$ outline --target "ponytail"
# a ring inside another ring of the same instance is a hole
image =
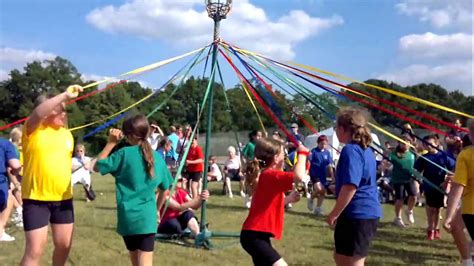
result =
[[[149,176],[152,180],[155,176],[155,167],[154,163],[153,150],[150,144],[145,140],[140,140],[139,142],[139,146],[142,153],[145,164],[146,170],[149,175]]]
[[[254,158],[254,160],[248,161],[245,171],[245,183],[246,187],[250,189],[251,191],[255,191],[256,188],[258,183],[258,179],[260,174],[260,170],[262,169],[260,162],[257,158]]]
[[[366,126],[358,126],[354,131],[352,135],[352,140],[358,144],[363,148],[365,149],[369,147],[372,141],[371,133],[369,128]]]
[[[369,115],[367,111],[363,109],[352,107],[344,107],[339,110],[337,114],[336,123],[338,127],[342,127],[346,131],[350,132],[351,136],[351,141],[356,143],[364,149],[368,148],[372,141],[371,131],[368,127],[368,119]]]

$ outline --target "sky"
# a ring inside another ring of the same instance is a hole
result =
[[[403,85],[412,85],[420,83],[433,83],[441,85],[449,90],[459,90],[468,95],[474,95],[473,74],[473,5],[471,0],[256,0],[234,0],[231,13],[221,23],[221,38],[240,47],[283,61],[293,61],[347,76],[361,81],[373,78],[385,79]],[[8,79],[11,69],[22,69],[29,61],[51,59],[58,55],[71,61],[83,75],[84,80],[114,77],[121,73],[202,47],[212,41],[212,20],[207,17],[203,0],[45,0],[0,0],[0,80]],[[148,87],[158,88],[190,59],[186,58],[140,76],[135,79]],[[227,87],[235,85],[238,80],[228,67],[223,67]],[[202,75],[202,65],[193,74]],[[221,57],[222,65],[226,62]]]

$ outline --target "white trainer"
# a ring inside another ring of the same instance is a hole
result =
[[[405,225],[401,217],[399,218],[395,218],[393,222],[396,226],[401,227],[405,227]]]
[[[9,242],[14,241],[15,239],[15,238],[11,236],[4,231],[3,232],[0,237],[0,241]]]
[[[408,220],[410,224],[414,224],[415,222],[413,211],[407,211],[406,213]]]

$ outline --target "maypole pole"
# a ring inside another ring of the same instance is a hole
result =
[[[232,4],[232,0],[205,0],[206,8],[209,17],[214,20],[213,50],[211,66],[211,74],[216,66],[217,54],[219,38],[219,29],[220,21],[226,18],[226,16],[231,9]],[[208,171],[208,167],[211,143],[212,121],[213,103],[214,75],[212,75],[210,80],[211,84],[208,107],[207,125],[206,136],[205,155],[203,179],[203,190],[207,189],[208,185],[207,177]],[[210,248],[212,246],[209,239],[212,235],[212,233],[206,229],[206,214],[207,204],[205,200],[202,205],[201,214],[200,234],[195,238],[195,245],[197,246]]]

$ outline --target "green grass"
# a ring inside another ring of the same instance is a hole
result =
[[[116,224],[115,196],[113,178],[96,176],[93,181],[97,196],[96,202],[87,203],[82,199],[83,193],[81,186],[75,186],[75,216],[76,220],[73,244],[68,265],[129,265],[128,253],[120,236],[115,232]],[[416,223],[408,228],[400,229],[392,225],[393,205],[383,205],[384,215],[367,261],[367,265],[398,265],[402,264],[419,265],[458,265],[458,254],[450,236],[444,232],[442,241],[428,242],[425,238],[425,227],[426,220],[423,208],[417,208],[415,213]],[[296,204],[285,216],[284,234],[281,241],[272,241],[275,247],[290,265],[333,265],[332,253],[333,249],[333,233],[322,219],[309,214],[306,208],[306,204],[304,200]],[[251,265],[251,259],[240,246],[238,239],[213,240],[217,248],[213,250],[196,249],[173,244],[156,242],[154,257],[154,265]],[[232,199],[220,195],[221,183],[211,183],[210,188],[211,197],[208,206],[208,221],[212,231],[238,232],[247,214],[241,198],[237,196]],[[18,265],[24,250],[24,236],[23,231],[11,226],[6,230],[18,239],[12,243],[0,243],[0,265]],[[48,247],[43,257],[43,265],[51,265],[52,244],[49,238]],[[333,204],[334,200],[326,200],[324,208],[329,211]]]

